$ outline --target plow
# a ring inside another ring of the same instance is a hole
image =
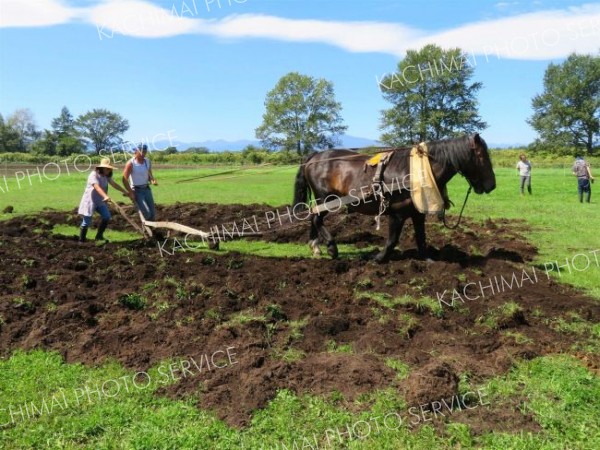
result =
[[[174,222],[168,221],[147,221],[140,210],[134,205],[138,215],[141,225],[132,219],[127,213],[124,207],[111,200],[110,203],[119,214],[126,220],[128,224],[138,232],[145,241],[156,237],[156,232],[153,230],[167,230],[168,237],[171,231],[183,233],[187,235],[196,236],[200,237],[204,241],[209,242],[209,248],[218,250],[220,241],[225,240],[224,236],[199,230],[189,226]],[[227,240],[244,237],[253,237],[262,236],[261,232],[247,232],[242,236],[227,236]]]

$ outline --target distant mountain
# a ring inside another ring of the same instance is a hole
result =
[[[191,147],[206,147],[212,152],[221,152],[226,150],[233,151],[240,151],[249,145],[260,147],[260,142],[257,140],[241,139],[243,140],[229,141],[221,139],[217,140],[213,140],[189,142],[175,141],[157,141],[153,145],[149,145],[150,149],[159,150],[163,150],[170,146],[174,146],[180,151],[184,151]],[[346,135],[341,136],[342,143],[339,147],[350,148],[358,148],[381,145],[379,142],[371,139]]]
[[[172,145],[176,147],[179,151],[184,151],[191,147],[207,147],[211,152],[234,151],[241,151],[250,144],[260,148],[260,142],[257,140],[246,139],[231,141],[221,139],[217,140],[197,141],[192,142],[172,141],[156,141],[153,146],[149,145],[150,149],[163,150]],[[374,146],[384,146],[381,142],[372,139],[347,135],[341,136],[341,143],[337,148],[360,148]],[[527,147],[528,144],[520,143],[508,143],[488,142],[488,148],[493,149],[520,148]]]
[[[341,136],[342,143],[341,147],[348,148],[359,148],[375,146],[382,146],[383,144],[378,141],[366,138],[352,136],[346,135]]]

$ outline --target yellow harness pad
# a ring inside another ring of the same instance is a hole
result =
[[[378,153],[372,157],[368,160],[364,163],[370,166],[375,166],[391,152],[380,152],[382,153]]]
[[[417,146],[413,147],[410,154],[410,178],[411,198],[416,208],[419,212],[427,214],[440,212],[444,210],[444,201],[439,191],[432,172],[427,151],[426,143],[422,143]]]

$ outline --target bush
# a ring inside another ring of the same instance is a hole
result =
[[[514,149],[496,149],[490,150],[490,156],[494,167],[509,168],[515,168],[520,154],[525,153],[528,159],[531,160],[534,168],[562,168],[566,167],[570,169],[575,159],[575,151],[566,149],[563,150],[564,155],[559,155],[555,153],[549,153],[538,149],[533,151],[529,148],[518,148]],[[586,160],[593,166],[598,166],[600,163],[600,157],[594,156],[584,156]]]

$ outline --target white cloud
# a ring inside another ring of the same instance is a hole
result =
[[[231,17],[211,25],[211,30],[222,37],[241,38],[249,37],[264,38],[297,42],[319,42],[337,46],[351,52],[379,52],[403,55],[406,49],[406,43],[413,41],[424,33],[404,26],[390,23],[372,22],[344,22],[313,20],[297,20],[261,15],[242,15]]]
[[[133,37],[144,38],[160,38],[192,33],[196,32],[201,21],[189,17],[181,16],[142,0],[108,0],[101,4],[88,9],[85,14],[86,21],[94,24],[98,27],[117,33]]]
[[[597,53],[600,48],[600,5],[596,4],[563,10],[547,11],[524,14],[512,17],[469,24],[450,30],[432,35],[412,43],[417,48],[431,42],[450,47],[458,47],[475,54],[511,59],[534,60],[544,60],[563,57],[575,51],[582,53]]]
[[[519,4],[519,2],[518,1],[514,1],[512,2],[499,2],[494,5],[495,8],[502,9],[507,8],[511,6],[515,6]]]
[[[224,38],[242,39],[259,38],[293,42],[311,42],[332,45],[350,52],[378,52],[403,57],[407,49],[418,49],[429,42],[445,47],[459,47],[473,54],[512,59],[541,60],[564,57],[574,51],[581,53],[594,53],[599,50],[600,22],[600,4],[592,4],[567,9],[543,11],[472,23],[432,34],[401,24],[381,22],[351,22],[297,19],[251,14],[235,14],[219,20],[200,19],[190,10],[186,15],[156,6],[144,0],[107,0],[87,8],[70,8],[56,0],[2,0],[0,19],[0,27],[46,26],[81,20],[102,29],[105,36],[111,37],[114,33],[139,38],[161,38],[185,34],[201,34]],[[496,6],[511,5],[507,2],[499,2]],[[243,2],[238,7],[243,9]]]
[[[0,27],[33,27],[57,25],[69,22],[78,16],[79,12],[78,9],[65,6],[60,0],[2,0],[0,6]]]

